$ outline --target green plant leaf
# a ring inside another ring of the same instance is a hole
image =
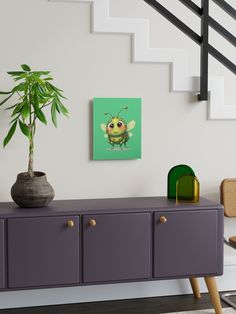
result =
[[[8,101],[8,99],[10,99],[14,93],[11,93],[10,96],[9,96],[0,103],[0,106],[4,104],[4,103]]]
[[[49,81],[54,79],[52,77],[48,77],[43,79],[46,81]]]
[[[48,82],[46,82],[46,86],[47,86],[49,90],[53,91],[56,95],[62,98],[67,99],[64,95],[62,95],[63,90],[61,90],[56,87],[50,83]]]
[[[48,93],[45,93],[45,92],[41,86],[37,83],[36,83],[32,86],[33,92],[34,90],[34,95],[38,96],[37,97],[37,101],[40,103],[46,104],[45,103],[47,102],[48,98]]]
[[[28,65],[24,64],[22,64],[21,67],[24,71],[30,72],[31,70],[31,69]]]
[[[39,83],[35,83],[36,93],[38,93],[43,97],[47,96],[47,94],[46,94],[44,89]]]
[[[22,107],[21,111],[21,115],[23,119],[24,120],[28,118],[30,114],[30,107],[28,103],[26,101]]]
[[[56,92],[59,92],[57,91],[62,92],[64,91],[58,88],[52,84],[48,82],[47,83],[51,88],[53,90]]]
[[[16,114],[20,112],[21,112],[23,105],[23,103],[21,103],[17,105],[13,111],[11,115],[12,118],[15,114]]]
[[[40,79],[39,77],[35,76],[34,79],[37,83],[38,82],[41,87],[43,87],[45,84],[44,80]]]
[[[34,110],[39,110],[39,102],[37,94],[35,93],[33,97],[33,101],[34,100],[32,104],[34,108]]]
[[[4,140],[3,145],[4,147],[8,144],[15,132],[17,124],[17,121],[15,121],[13,125],[11,127],[7,135]]]
[[[8,75],[15,76],[22,76],[20,75],[25,74],[25,72],[21,71],[10,71],[6,73],[10,74]]]
[[[41,76],[42,75],[46,75],[50,74],[50,71],[32,71],[33,74],[36,74]]]
[[[65,106],[59,101],[60,102],[57,102],[58,109],[60,112],[66,116],[70,115],[69,114],[69,112]]]
[[[40,109],[36,111],[35,112],[35,113],[37,117],[40,121],[46,125],[47,125],[47,121],[46,117],[41,109]]]
[[[18,76],[20,77],[16,77],[15,76],[14,81],[18,81],[26,78],[22,76]]]
[[[56,94],[59,95],[61,98],[66,99],[67,99],[64,95],[60,94],[62,93],[58,91],[54,93],[58,93]]]
[[[57,114],[56,107],[56,103],[54,100],[51,107],[51,115],[52,121],[55,127],[57,127]]]
[[[46,117],[41,109],[40,109],[37,95],[35,93],[34,95],[34,100],[33,105],[35,112],[36,117],[43,123],[46,125],[47,125],[47,121]]]
[[[18,99],[7,106],[6,110],[10,110],[11,117],[11,127],[5,140],[6,145],[11,138],[11,133],[14,133],[18,122],[22,133],[29,138],[32,136],[36,126],[37,118],[41,123],[47,124],[47,119],[44,110],[47,107],[51,107],[51,116],[52,122],[56,128],[57,126],[57,115],[61,113],[67,116],[69,113],[66,107],[62,104],[62,100],[64,92],[60,89],[50,83],[53,79],[51,76],[50,71],[31,71],[31,68],[26,64],[22,64],[21,67],[23,71],[10,71],[8,73],[16,83],[11,92],[0,92],[3,96],[3,98],[8,97],[0,102],[1,106],[11,98],[15,93],[19,95]],[[30,115],[32,118],[32,123],[28,125],[28,119]]]
[[[20,128],[22,132],[26,137],[30,139],[31,138],[30,133],[29,127],[23,122],[20,120],[19,121]]]
[[[60,108],[58,103],[56,101],[56,109],[59,114],[61,113]]]
[[[12,92],[20,91],[24,91],[26,86],[26,84],[27,83],[23,82],[19,84],[12,89]]]

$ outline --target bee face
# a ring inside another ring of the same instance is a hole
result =
[[[113,117],[108,123],[106,128],[106,132],[110,135],[117,135],[122,134],[127,130],[127,126],[125,122],[122,118],[118,117]]]

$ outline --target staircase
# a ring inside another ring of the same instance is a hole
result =
[[[236,104],[228,105],[224,104],[224,77],[214,76],[208,76],[205,67],[208,69],[208,53],[210,53],[235,74],[235,66],[231,61],[227,59],[208,43],[208,30],[207,33],[207,40],[204,36],[204,29],[206,23],[215,29],[235,45],[235,37],[218,24],[214,19],[210,18],[210,23],[208,13],[204,15],[203,10],[195,5],[191,0],[186,1],[180,0],[183,4],[187,6],[202,19],[202,35],[200,36],[191,30],[185,31],[189,27],[184,27],[184,32],[192,36],[194,41],[198,43],[201,47],[203,58],[201,65],[202,70],[200,77],[190,76],[188,51],[181,49],[154,48],[149,46],[149,20],[137,18],[127,18],[111,17],[109,11],[109,0],[48,0],[52,2],[83,3],[89,3],[91,6],[92,32],[97,33],[127,34],[131,36],[132,44],[132,61],[135,63],[169,63],[171,68],[170,88],[171,92],[188,92],[196,94],[200,93],[199,100],[203,100],[207,99],[208,110],[207,111],[207,118],[212,120],[219,119],[236,119]],[[151,0],[144,0],[156,10],[160,12],[157,8],[159,1]],[[214,0],[219,5],[224,8],[228,7],[223,0]],[[228,13],[235,17],[235,11],[231,6]],[[174,25],[178,24],[178,20],[176,17]],[[201,0],[205,2],[210,0]],[[172,23],[171,18],[168,18]]]

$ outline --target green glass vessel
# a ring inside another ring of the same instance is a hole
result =
[[[195,174],[192,168],[187,165],[183,164],[179,164],[181,165],[177,165],[170,169],[167,180],[167,197],[170,199],[176,199],[176,184],[180,177],[181,177],[188,174],[194,176],[195,176]]]
[[[183,175],[183,176],[179,178],[176,184],[176,202],[182,201],[193,202],[199,202],[200,186],[198,179],[194,176],[190,174],[186,174],[188,175]]]

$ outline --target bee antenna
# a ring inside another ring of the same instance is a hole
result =
[[[128,110],[128,106],[123,107],[118,113],[117,115],[118,117],[120,113],[124,110]]]
[[[104,115],[110,115],[112,119],[112,115],[110,113],[106,112],[105,111]]]

